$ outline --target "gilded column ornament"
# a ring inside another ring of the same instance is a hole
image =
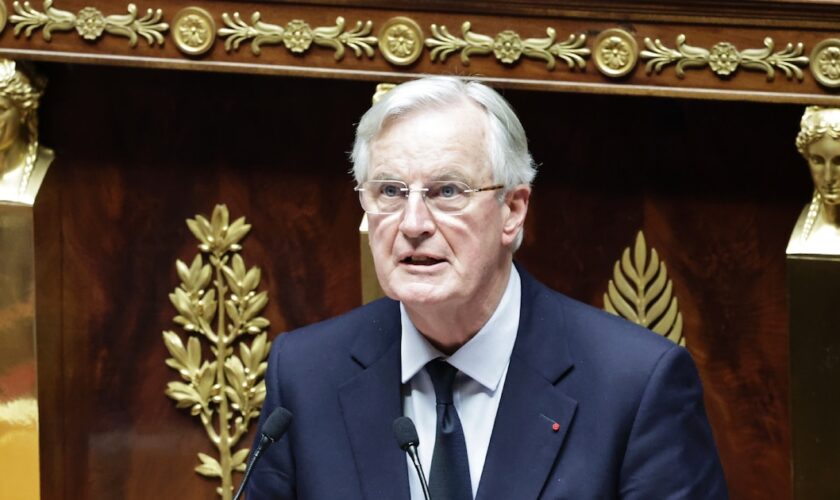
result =
[[[216,26],[211,14],[203,8],[195,6],[190,6],[179,11],[174,17],[172,23],[172,34],[177,48],[184,53],[190,55],[200,55],[206,53],[213,45],[216,35]]]
[[[93,41],[98,39],[104,32],[128,38],[131,47],[135,47],[138,41],[138,35],[143,37],[150,45],[161,45],[165,42],[163,34],[170,26],[162,21],[163,13],[162,9],[147,9],[145,16],[138,19],[138,9],[134,3],[128,4],[126,15],[103,15],[101,11],[93,7],[85,7],[76,14],[53,7],[53,0],[45,0],[43,4],[44,13],[34,9],[28,1],[22,3],[15,1],[13,7],[16,13],[9,18],[14,27],[15,36],[19,36],[22,31],[28,39],[37,30],[42,28],[43,39],[50,42],[54,31],[70,31],[74,29],[83,39]]]
[[[400,16],[389,19],[380,30],[378,40],[379,49],[386,60],[392,64],[399,66],[406,66],[412,64],[421,56],[423,49],[423,33],[421,27],[412,19]]]
[[[835,88],[840,87],[840,39],[826,39],[817,44],[811,52],[811,57],[810,68],[813,75],[817,82],[824,86],[831,88]]]
[[[229,213],[226,205],[216,205],[209,221],[201,215],[187,221],[187,226],[200,243],[199,252],[190,265],[178,260],[175,267],[181,283],[168,297],[179,314],[173,320],[186,331],[188,339],[185,346],[180,336],[171,330],[163,332],[164,344],[172,357],[166,360],[166,365],[178,372],[182,380],[169,382],[165,394],[175,400],[178,408],[188,409],[193,416],[198,416],[208,436],[218,451],[218,459],[203,453],[197,453],[201,464],[194,469],[201,475],[222,480],[217,492],[225,500],[230,500],[233,492],[232,471],[245,471],[248,448],[235,449],[238,442],[247,432],[252,421],[258,417],[266,394],[264,378],[270,345],[265,331],[270,321],[259,315],[268,302],[267,291],[257,292],[261,276],[260,268],[254,267],[248,269],[238,252],[242,249],[240,242],[252,227],[242,217],[229,224]],[[201,338],[208,341],[212,357],[208,360],[202,360]],[[249,345],[243,341],[244,335],[254,337]],[[209,265],[202,258],[202,254],[208,254]],[[234,350],[238,343],[238,356]]]
[[[40,499],[39,432],[39,390],[37,378],[39,360],[36,347],[44,325],[36,319],[35,216],[34,202],[42,180],[53,157],[52,151],[39,146],[37,113],[45,82],[25,66],[6,59],[0,59],[0,257],[0,380],[0,498]]]
[[[30,78],[18,68],[15,62],[7,59],[0,59],[0,202],[7,201],[28,205],[32,205],[48,168],[54,157],[53,151],[39,146],[37,111],[44,83],[36,77]]]
[[[590,55],[590,51],[586,46],[586,34],[572,35],[564,42],[555,43],[556,31],[550,27],[546,29],[547,38],[532,38],[522,39],[519,34],[512,30],[504,30],[494,37],[472,32],[470,21],[465,21],[461,27],[462,39],[450,34],[446,26],[431,24],[432,38],[427,38],[425,43],[431,50],[431,60],[443,62],[453,53],[460,52],[460,58],[463,65],[469,65],[471,55],[484,55],[493,53],[496,59],[504,64],[512,64],[523,56],[545,61],[548,70],[554,70],[557,57],[568,64],[570,69],[584,68],[586,64],[585,58]]]
[[[796,145],[798,150],[808,163],[815,190],[811,202],[802,212],[795,227],[787,249],[789,254],[840,255],[840,108],[827,108],[813,106],[806,108],[801,121],[801,129],[796,139]]]
[[[668,278],[665,263],[660,260],[655,249],[648,250],[643,233],[638,231],[632,255],[629,246],[625,249],[621,259],[615,263],[613,277],[608,284],[608,291],[604,295],[604,310],[651,329],[680,345],[685,345],[685,339],[682,333],[683,322],[677,299],[672,292],[672,281]]]
[[[7,9],[3,0],[0,0],[0,34],[5,29],[8,18],[8,14]]]
[[[597,69],[606,76],[616,78],[625,76],[634,69],[638,60],[638,45],[633,35],[624,30],[615,28],[602,31],[594,42],[595,47],[593,58]]]
[[[374,55],[373,45],[377,43],[377,38],[370,35],[373,25],[372,21],[358,21],[350,31],[345,30],[345,19],[341,17],[336,18],[336,25],[331,27],[320,27],[312,28],[305,21],[297,19],[290,21],[285,27],[260,21],[260,12],[254,12],[251,17],[251,25],[244,21],[237,11],[232,16],[227,13],[221,14],[225,27],[219,29],[218,34],[225,39],[225,51],[237,50],[242,42],[250,41],[252,54],[260,56],[262,45],[278,45],[282,43],[289,51],[298,54],[306,52],[313,43],[320,46],[331,48],[335,51],[335,60],[341,60],[344,56],[346,46],[351,48],[357,58],[361,58],[363,54],[370,58]]]
[[[775,80],[775,69],[781,69],[789,80],[795,76],[800,82],[803,78],[803,73],[800,67],[808,64],[809,60],[807,56],[803,56],[804,45],[788,43],[783,50],[774,52],[775,44],[771,37],[764,38],[764,48],[739,51],[734,45],[728,42],[718,42],[710,50],[685,44],[686,37],[683,33],[676,38],[676,50],[666,46],[657,38],[654,42],[649,38],[643,39],[647,49],[641,52],[641,58],[647,61],[646,70],[649,75],[653,72],[660,73],[667,64],[676,63],[676,73],[679,78],[685,78],[685,68],[702,68],[708,66],[719,77],[729,77],[740,67],[751,70],[764,71],[768,82]]]
[[[395,88],[397,84],[391,83],[380,83],[376,86],[374,95],[372,97],[372,104],[376,104],[382,97],[394,88]]]

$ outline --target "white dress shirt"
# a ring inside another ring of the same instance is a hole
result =
[[[473,498],[477,492],[518,328],[521,302],[521,282],[515,267],[511,266],[510,277],[500,302],[493,314],[477,334],[448,358],[429,343],[412,323],[404,307],[400,304],[402,333],[401,338],[401,375],[403,387],[403,414],[413,420],[417,429],[420,443],[418,449],[420,461],[426,475],[430,471],[436,435],[436,401],[434,388],[430,377],[424,367],[429,361],[442,357],[458,370],[453,389],[453,403],[459,415],[465,438],[468,455]],[[423,500],[422,488],[411,461],[407,459],[411,496],[412,500]]]

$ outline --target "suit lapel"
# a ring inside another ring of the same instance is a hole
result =
[[[353,357],[363,370],[339,388],[339,398],[364,497],[368,499],[409,499],[408,476],[405,454],[398,446],[392,432],[392,422],[402,414],[400,376],[400,341],[399,310],[395,306],[387,318],[376,325],[376,331],[361,332],[352,350]]]
[[[550,292],[519,268],[522,284],[522,304],[520,310],[520,324],[478,490],[477,500],[538,498],[558,456],[574,416],[577,402],[564,394],[555,384],[574,366],[563,333],[563,316]]]

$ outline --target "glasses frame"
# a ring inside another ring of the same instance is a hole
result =
[[[403,194],[403,200],[407,201],[412,192],[420,192],[424,202],[429,209],[437,213],[452,215],[460,215],[468,208],[473,194],[486,191],[493,191],[505,188],[504,184],[496,184],[477,188],[473,188],[461,181],[435,181],[438,182],[457,182],[468,187],[462,192],[468,194],[468,200],[466,205],[459,210],[450,212],[438,209],[426,202],[426,195],[430,189],[428,187],[414,188],[409,187],[407,183],[403,181],[392,179],[380,179],[365,182],[358,186],[354,187],[354,191],[358,192],[360,204],[365,212],[372,215],[390,215],[402,212],[405,208],[405,204],[398,210],[390,212],[370,211],[365,208],[363,200],[364,186],[367,182],[398,183],[406,187],[399,189]]]

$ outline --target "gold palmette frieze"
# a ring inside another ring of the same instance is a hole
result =
[[[43,12],[34,9],[28,1],[21,3],[16,0],[13,4],[15,14],[8,19],[14,26],[14,34],[18,37],[22,31],[28,39],[35,31],[41,29],[44,40],[50,42],[53,32],[76,30],[83,39],[93,41],[99,39],[104,32],[128,38],[131,46],[135,47],[140,35],[151,45],[164,43],[164,33],[169,27],[167,23],[161,22],[164,12],[160,9],[148,9],[143,17],[138,18],[138,8],[132,3],[127,5],[128,15],[105,15],[95,7],[85,7],[76,14],[53,7],[53,0],[45,0],[43,4]]]
[[[242,42],[250,40],[252,54],[260,55],[262,45],[278,45],[282,43],[288,50],[296,54],[306,53],[313,44],[334,49],[336,60],[341,60],[345,53],[345,46],[351,48],[357,58],[361,58],[363,54],[370,58],[374,55],[374,46],[378,39],[370,34],[373,27],[372,21],[357,21],[352,30],[345,30],[345,20],[342,16],[337,17],[335,26],[311,28],[307,22],[297,19],[288,22],[285,27],[260,21],[260,12],[253,12],[250,24],[243,20],[237,11],[233,15],[224,12],[221,17],[226,27],[219,29],[218,34],[225,39],[225,51],[237,50]]]
[[[789,81],[794,77],[801,81],[804,73],[800,68],[808,65],[809,58],[803,55],[804,47],[802,43],[788,43],[783,50],[774,52],[775,42],[769,37],[764,38],[764,49],[748,49],[740,51],[730,42],[719,42],[709,49],[691,46],[685,43],[686,37],[683,33],[676,37],[676,49],[672,49],[664,45],[660,39],[653,40],[645,37],[644,42],[647,49],[641,52],[641,58],[647,61],[646,68],[648,75],[653,72],[660,73],[667,64],[676,63],[676,73],[679,78],[685,78],[685,68],[702,68],[708,66],[718,77],[728,77],[741,67],[752,70],[764,71],[768,81],[774,81],[776,68],[782,70]]]
[[[655,249],[648,250],[643,233],[639,230],[632,253],[629,247],[625,248],[622,258],[614,264],[613,279],[609,281],[607,293],[604,294],[604,309],[608,312],[625,318],[668,338],[678,344],[685,346],[685,339],[682,333],[683,319],[679,310],[677,298],[673,296],[673,285],[667,274],[665,263],[661,261]]]
[[[166,360],[166,365],[178,372],[182,380],[169,382],[164,394],[175,400],[177,407],[186,409],[199,418],[209,438],[218,451],[218,458],[198,452],[200,463],[195,469],[200,475],[221,480],[221,486],[216,490],[224,500],[230,500],[233,492],[232,471],[245,471],[248,448],[234,449],[239,441],[247,432],[252,421],[258,417],[266,394],[264,378],[270,344],[265,331],[270,321],[259,315],[268,302],[267,291],[257,291],[262,272],[256,267],[247,268],[239,252],[242,248],[239,243],[252,228],[242,217],[229,224],[229,213],[226,205],[216,205],[209,221],[201,215],[187,221],[188,228],[199,241],[199,252],[190,265],[178,260],[175,267],[181,283],[168,297],[179,314],[173,319],[187,334],[186,346],[178,334],[172,331],[163,332],[164,344],[172,357]],[[202,360],[202,340],[209,343],[212,359]],[[249,346],[243,339],[249,336],[253,339]],[[202,254],[207,254],[209,263],[205,263]],[[238,356],[234,349],[238,344]]]
[[[546,29],[547,38],[523,38],[514,30],[505,30],[492,37],[471,31],[471,24],[468,20],[461,25],[462,39],[450,34],[446,26],[430,25],[433,37],[426,39],[426,46],[431,49],[431,60],[444,62],[449,55],[459,51],[462,65],[470,65],[470,56],[492,54],[503,64],[513,64],[523,56],[544,60],[548,70],[554,70],[557,57],[568,64],[570,69],[578,68],[583,69],[586,65],[586,59],[590,54],[590,49],[586,48],[586,34],[572,35],[563,42],[555,43],[556,30],[550,27]]]

